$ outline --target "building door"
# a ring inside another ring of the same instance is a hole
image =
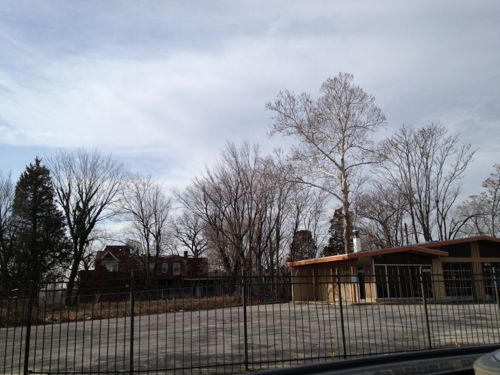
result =
[[[375,265],[375,278],[376,282],[377,298],[387,298],[389,297],[388,290],[388,283],[385,265]]]
[[[364,269],[361,267],[357,270],[358,282],[359,296],[360,300],[365,300],[366,298],[365,282],[364,275]]]

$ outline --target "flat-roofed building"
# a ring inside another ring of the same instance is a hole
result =
[[[347,254],[289,262],[293,283],[292,292],[294,301],[314,301],[334,302],[340,300],[355,303],[380,301],[394,299],[408,299],[425,297],[435,300],[494,300],[498,291],[498,284],[495,280],[497,272],[500,278],[500,239],[486,236],[468,238],[419,244],[415,245],[369,251],[360,251]]]

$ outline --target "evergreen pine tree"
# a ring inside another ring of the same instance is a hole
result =
[[[295,232],[293,238],[292,242],[290,246],[290,253],[289,258],[294,261],[312,258],[316,256],[317,247],[312,235],[311,231],[307,230],[300,230]]]
[[[54,191],[49,170],[41,164],[41,159],[35,158],[35,164],[28,165],[16,185],[12,213],[13,222],[16,227],[15,243],[16,255],[16,261],[15,272],[17,281],[22,285],[30,280],[36,286],[51,277],[55,277],[63,273],[68,259],[69,245],[65,232],[65,224],[63,215],[56,206],[54,198]]]
[[[334,215],[330,221],[328,245],[323,248],[322,255],[324,256],[328,256],[340,254],[344,254],[345,250],[343,236],[343,217],[342,208],[334,210]],[[352,251],[352,245],[353,244],[349,243],[349,251]],[[351,227],[349,229],[349,233],[352,233]]]

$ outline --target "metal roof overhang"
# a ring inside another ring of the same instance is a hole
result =
[[[483,241],[495,243],[500,243],[500,238],[493,237],[489,236],[476,236],[472,237],[457,239],[442,241],[429,242],[420,244],[420,247],[424,247],[429,248],[445,246],[467,243]]]
[[[356,253],[345,254],[326,257],[302,260],[287,263],[289,267],[294,267],[307,266],[319,264],[344,262],[364,258],[391,254],[406,253],[413,253],[421,255],[434,257],[443,256],[448,256],[448,252],[440,250],[426,248],[418,246],[406,246],[403,247],[384,249],[372,251],[364,251]]]

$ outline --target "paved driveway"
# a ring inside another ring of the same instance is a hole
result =
[[[428,348],[430,339],[432,348],[492,343],[500,342],[500,322],[497,306],[493,304],[428,304],[428,324],[423,306],[419,304],[396,304],[392,305],[372,304],[343,306],[342,312],[339,306],[322,304],[296,304],[288,303],[252,306],[247,308],[247,343],[245,352],[244,313],[242,307],[136,316],[134,322],[133,366],[136,371],[167,373],[236,373],[244,369],[245,353],[248,353],[247,361],[252,369],[299,364],[307,362],[361,355],[424,349]],[[130,360],[131,318],[117,318],[37,326],[32,328],[29,369],[36,372],[47,373],[63,370],[78,372],[110,372],[128,371]],[[0,329],[0,373],[16,373],[22,368],[24,348],[24,327]],[[344,322],[342,330],[341,314]]]

